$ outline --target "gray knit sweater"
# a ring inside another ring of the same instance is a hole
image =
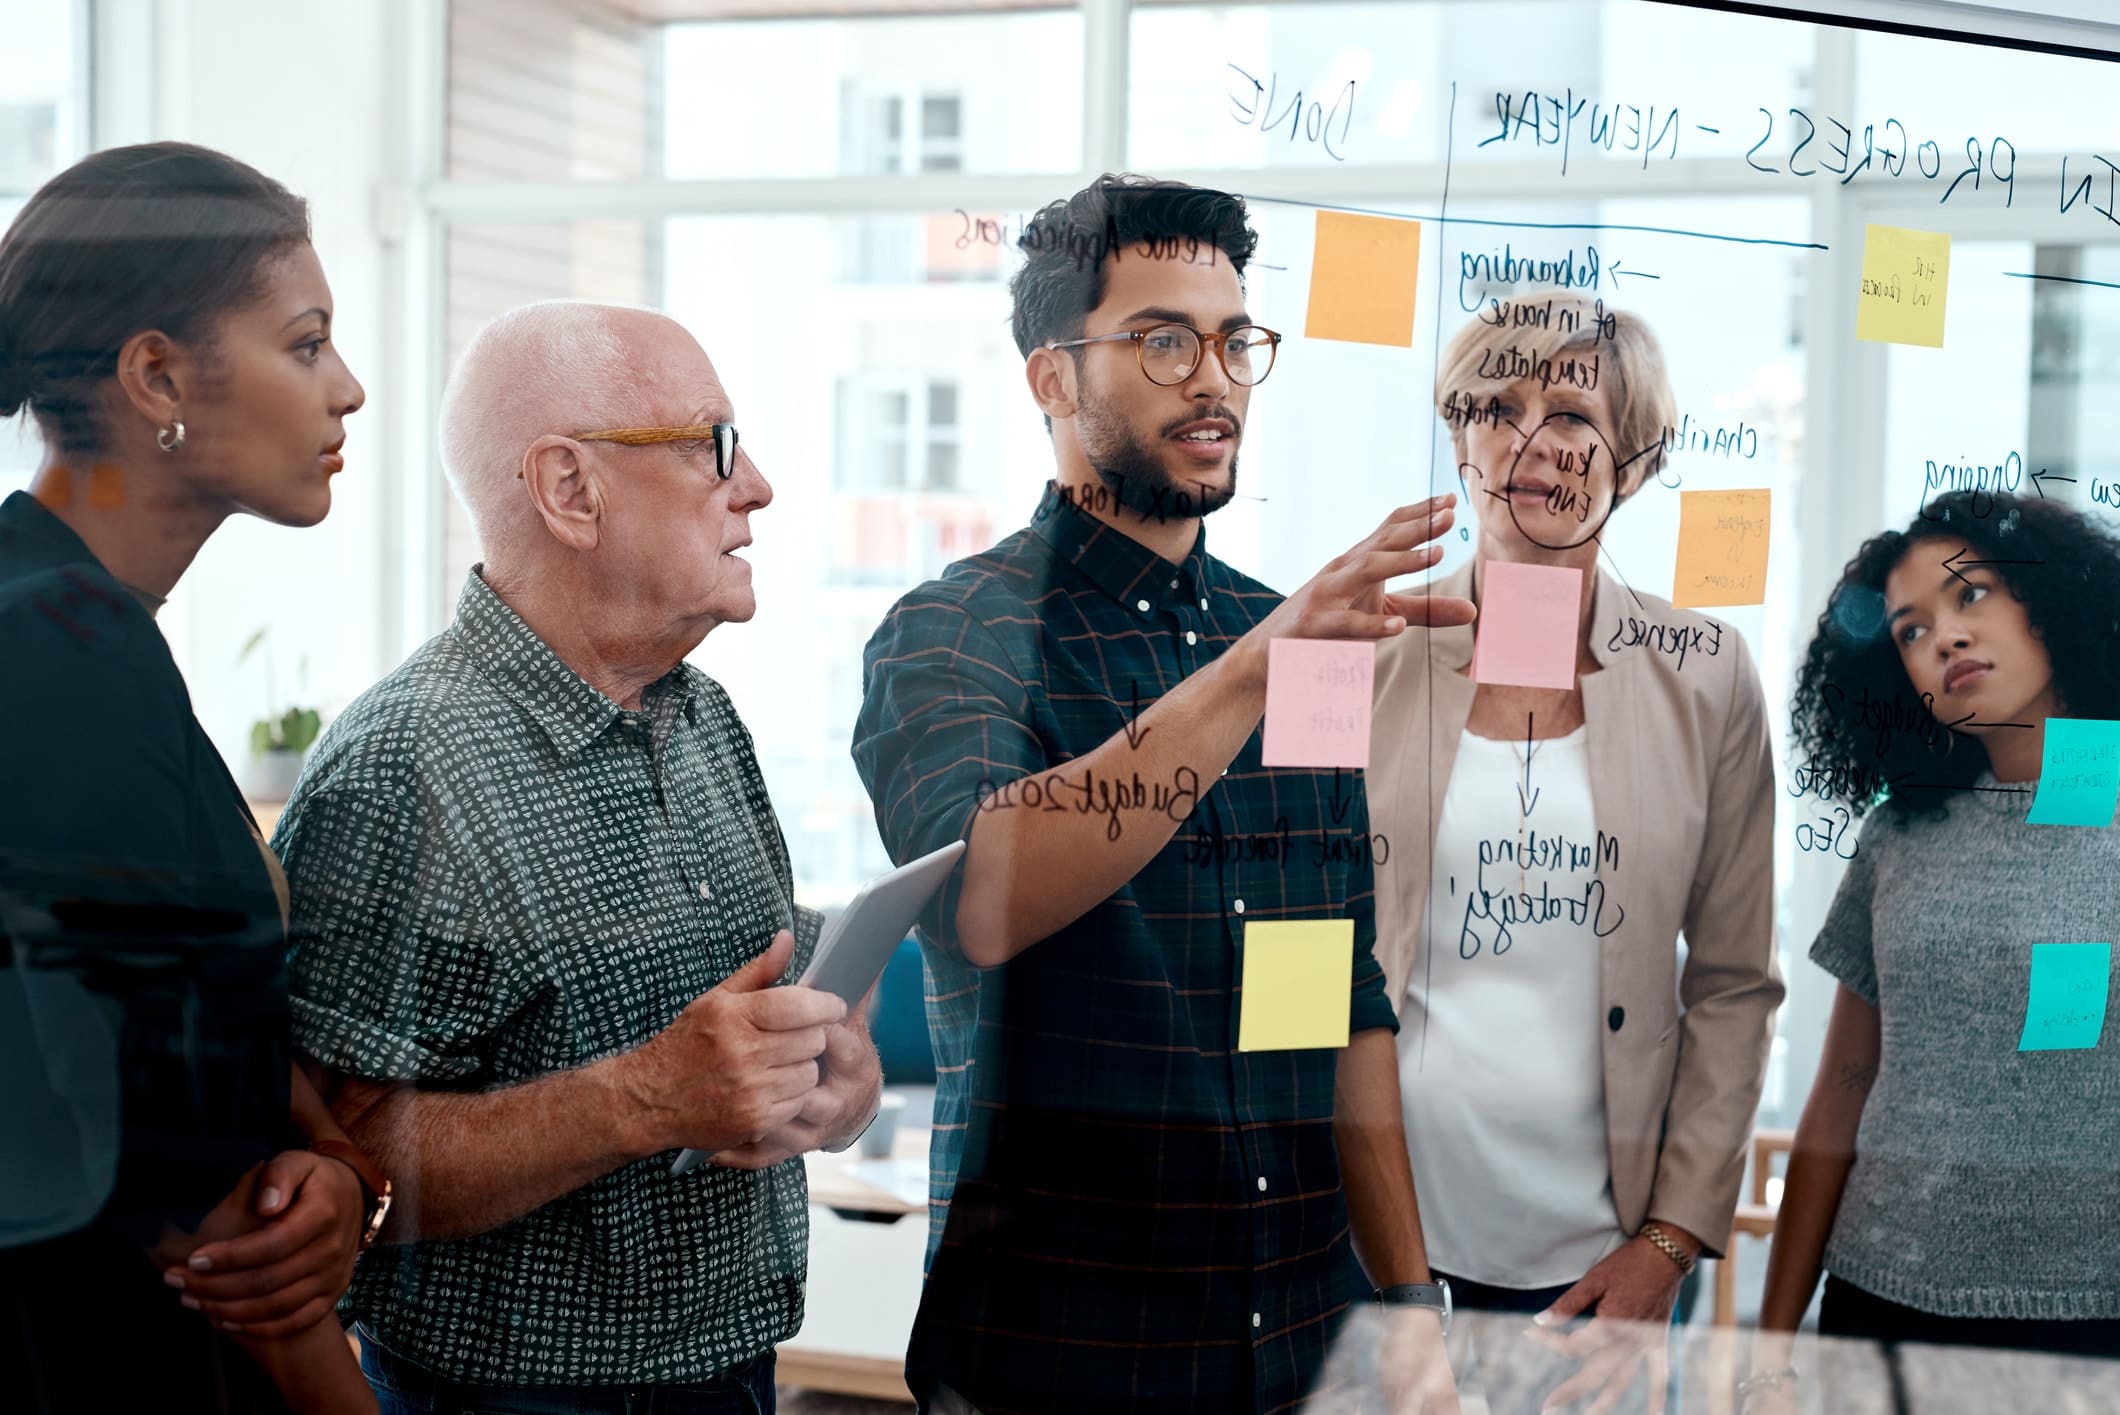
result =
[[[1886,812],[1869,818],[1811,956],[1880,1011],[1882,1060],[1864,1109],[1852,1169],[1825,1253],[1828,1270],[1874,1295],[1940,1316],[2046,1319],[2120,1318],[2120,967],[2108,981],[2107,1021],[2099,1046],[2080,1050],[2019,1052],[2034,942],[2120,942],[2120,830],[2025,825],[2028,796],[1954,792],[1945,816],[1898,823]]]

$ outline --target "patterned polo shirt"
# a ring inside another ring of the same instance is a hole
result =
[[[450,627],[347,708],[321,740],[274,835],[293,887],[292,972],[296,1045],[327,1066],[361,1077],[464,1092],[502,1087],[596,1060],[642,1043],[790,927],[804,952],[815,943],[817,915],[793,908],[789,859],[747,733],[721,686],[684,664],[647,690],[642,711],[626,712],[571,671],[473,570]],[[767,1352],[801,1324],[808,1229],[806,1181],[799,1159],[757,1172],[703,1166],[673,1177],[669,1153],[628,1165],[506,1226],[463,1240],[376,1247],[361,1259],[345,1305],[390,1351],[457,1380],[494,1384],[648,1384],[702,1379]]]
[[[1261,920],[1351,918],[1356,926],[1351,1030],[1396,1026],[1373,950],[1372,838],[1359,774],[1262,768],[1257,730],[1220,779],[1111,781],[1093,799],[1119,831],[1156,811],[1184,824],[1128,887],[998,969],[967,963],[954,928],[961,871],[920,923],[938,1075],[928,1274],[907,1363],[916,1393],[939,1380],[984,1412],[1107,1410],[1279,1411],[1296,1406],[1314,1385],[1341,1314],[1367,1290],[1353,1255],[1332,1128],[1336,1050],[1236,1051],[1245,924]],[[905,596],[869,641],[854,754],[890,853],[901,862],[969,834],[980,809],[1077,809],[1079,790],[1059,767],[1100,744],[1269,614],[1281,597],[1206,553],[1204,529],[1183,564],[1173,565],[1048,490],[1030,526]]]

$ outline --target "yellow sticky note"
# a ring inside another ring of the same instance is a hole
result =
[[[1247,922],[1244,933],[1238,1050],[1251,1051],[1346,1047],[1349,1037],[1354,926],[1352,920]]]
[[[1950,234],[1872,224],[1866,230],[1856,334],[1859,339],[1940,348],[1944,343],[1950,245]]]
[[[1320,210],[1316,216],[1314,250],[1305,331],[1306,337],[1411,347],[1421,225],[1415,221]]]
[[[1682,492],[1677,566],[1671,603],[1682,608],[1763,604],[1768,560],[1771,490],[1763,489]]]

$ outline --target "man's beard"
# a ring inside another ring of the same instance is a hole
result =
[[[1085,393],[1077,412],[1077,438],[1092,469],[1118,504],[1144,520],[1159,521],[1209,515],[1234,499],[1237,477],[1237,455],[1231,454],[1226,487],[1172,475],[1156,448],[1141,438],[1123,419],[1111,412],[1104,402]],[[1239,421],[1228,409],[1218,406],[1206,412],[1192,414],[1171,427],[1207,417],[1223,418],[1238,429]]]

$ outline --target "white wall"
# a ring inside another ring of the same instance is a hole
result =
[[[346,471],[335,481],[333,511],[320,527],[293,531],[239,516],[212,539],[164,611],[164,627],[189,682],[198,717],[240,776],[249,722],[267,710],[264,670],[256,660],[237,671],[235,653],[256,627],[271,626],[282,705],[296,692],[295,663],[307,656],[307,703],[335,710],[381,675],[395,658],[383,611],[388,466],[386,348],[394,324],[385,305],[385,249],[373,220],[375,189],[385,181],[392,65],[386,0],[345,0],[332,4],[268,0],[119,0],[112,20],[152,27],[153,78],[148,110],[129,117],[150,131],[98,134],[104,143],[151,137],[195,142],[231,153],[283,182],[310,202],[316,247],[335,296],[333,339],[370,394],[367,406],[349,421]]]

